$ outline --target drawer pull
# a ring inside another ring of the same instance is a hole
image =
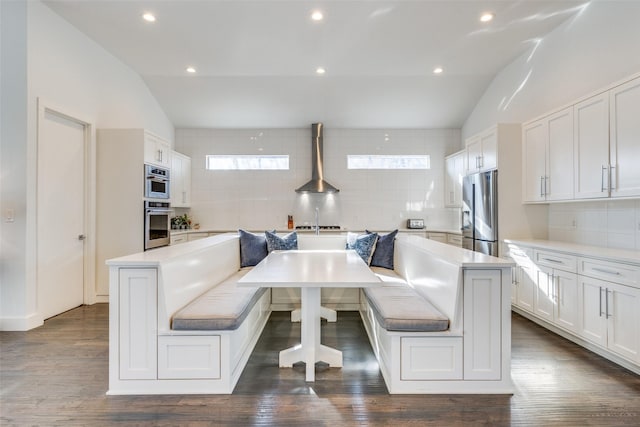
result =
[[[561,264],[563,263],[564,262],[559,260],[547,258],[542,258],[542,260],[555,263],[560,264]]]
[[[595,271],[611,275],[617,275],[617,276],[621,275],[621,273],[617,271],[614,271],[596,267],[593,267],[592,270]]]

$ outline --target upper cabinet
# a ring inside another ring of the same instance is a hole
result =
[[[171,153],[171,186],[170,190],[172,207],[190,207],[191,203],[191,158],[183,154],[173,151]]]
[[[170,144],[166,141],[152,134],[145,132],[144,147],[144,163],[170,168],[171,166],[170,152],[171,152]]]
[[[539,202],[553,200],[568,200],[573,198],[573,108],[569,107],[551,115],[523,125],[523,201],[528,202]]]
[[[580,102],[574,106],[574,127],[575,131],[574,140],[575,148],[574,152],[575,172],[575,199],[608,197],[609,193],[609,95],[605,92]]]
[[[497,133],[495,128],[491,128],[481,133],[473,136],[466,140],[466,148],[467,158],[466,162],[467,168],[467,174],[475,173],[490,170],[497,168]]]
[[[450,155],[445,158],[446,167],[445,184],[445,207],[458,207],[462,206],[462,179],[465,173],[465,159],[466,153],[464,150]]]
[[[608,90],[585,99],[569,107],[523,125],[522,143],[523,147],[522,159],[523,201],[528,203],[583,199],[626,197],[640,197],[640,169],[636,165],[640,152],[640,76],[626,82],[613,86]]]
[[[611,197],[640,196],[640,167],[638,167],[638,159],[640,159],[640,78],[614,88],[609,92],[610,116],[610,165],[611,183],[610,187]]]

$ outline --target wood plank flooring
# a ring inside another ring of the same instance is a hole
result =
[[[341,370],[318,365],[315,384],[304,382],[304,365],[282,370],[277,365],[278,351],[299,341],[299,325],[288,322],[288,313],[273,314],[233,394],[227,395],[105,396],[108,385],[108,308],[105,303],[78,308],[46,321],[44,326],[28,332],[0,332],[0,425],[85,426],[119,425],[154,426],[326,426],[375,425],[456,426],[479,425],[502,426],[579,426],[640,425],[640,377],[551,333],[515,314],[512,318],[513,344],[512,375],[516,389],[515,395],[388,395],[358,313],[340,311],[337,324],[322,324],[323,342],[343,350],[344,366]]]

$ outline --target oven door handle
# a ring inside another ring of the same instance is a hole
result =
[[[146,178],[147,180],[151,180],[161,182],[167,182],[170,180],[168,179],[163,177],[151,176],[147,176]]]
[[[174,211],[170,209],[147,209],[146,212],[149,213],[171,213]]]

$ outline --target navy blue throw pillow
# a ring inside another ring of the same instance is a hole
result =
[[[347,235],[346,249],[352,249],[356,251],[365,262],[368,265],[370,265],[372,255],[375,249],[378,238],[378,235],[375,233],[359,235],[349,232]]]
[[[395,239],[398,231],[397,229],[385,235],[379,235],[375,249],[371,261],[370,266],[375,266],[394,270],[394,247]],[[366,230],[367,234],[372,232]]]
[[[274,232],[265,231],[265,235],[267,246],[268,252],[271,252],[275,250],[293,250],[298,249],[297,238],[297,234],[295,231],[281,237],[276,235]]]
[[[240,245],[240,255],[241,267],[248,267],[257,265],[261,261],[268,255],[266,239],[264,235],[257,235],[241,229],[239,231]]]

